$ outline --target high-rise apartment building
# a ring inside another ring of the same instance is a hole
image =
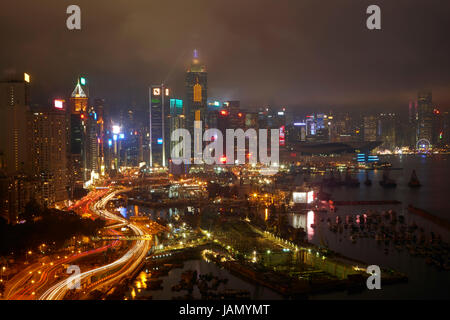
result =
[[[30,149],[31,145],[31,132],[30,127],[31,115],[29,105],[29,86],[30,78],[26,73],[24,79],[20,80],[14,77],[5,81],[0,81],[0,153],[2,153],[4,158],[4,170],[7,175],[13,175],[19,173],[31,174],[32,170]]]
[[[37,108],[33,110],[33,119],[32,123],[33,135],[33,167],[40,184],[42,201],[44,205],[52,205],[56,202],[66,200],[68,195],[67,190],[68,179],[67,176],[67,154],[68,124],[65,110],[57,108],[50,108]]]

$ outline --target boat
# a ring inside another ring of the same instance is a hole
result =
[[[394,179],[389,178],[389,172],[386,168],[383,173],[383,177],[381,181],[378,183],[384,188],[395,188],[397,185]]]
[[[372,185],[372,181],[370,180],[368,175],[368,171],[366,171],[366,178],[364,182],[364,183],[366,186],[370,186]]]
[[[417,177],[415,170],[413,170],[411,176],[409,183],[408,181],[408,186],[412,188],[413,188],[421,187],[421,184]]]

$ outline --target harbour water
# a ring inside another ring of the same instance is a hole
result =
[[[185,271],[189,270],[196,271],[198,275],[203,274],[203,275],[211,273],[221,279],[228,279],[227,283],[219,286],[217,291],[220,292],[228,289],[233,290],[244,290],[249,292],[251,299],[258,300],[262,300],[281,299],[282,297],[277,293],[265,287],[247,282],[235,276],[228,271],[219,267],[212,262],[207,262],[201,259],[185,261],[183,268],[175,268],[169,271],[168,275],[158,278],[163,281],[161,290],[146,290],[140,284],[141,290],[136,287],[134,289],[137,298],[144,296],[151,296],[153,300],[170,300],[172,297],[185,296],[187,291],[175,292],[170,289],[179,282],[181,274]],[[201,295],[197,286],[195,286],[192,295],[194,299],[200,299]]]
[[[402,202],[398,205],[370,206],[347,206],[339,207],[336,213],[324,214],[334,222],[337,215],[343,218],[349,215],[355,218],[366,210],[370,209],[379,211],[392,209],[405,216],[405,221],[409,224],[414,222],[428,233],[433,232],[440,235],[444,241],[449,242],[450,236],[449,231],[425,219],[408,212],[406,208],[409,204],[427,211],[443,219],[450,220],[449,202],[450,156],[446,155],[418,156],[410,155],[382,157],[382,160],[392,163],[392,168],[401,168],[401,170],[390,170],[390,177],[396,180],[398,186],[393,189],[382,189],[378,183],[383,174],[382,170],[375,170],[369,173],[369,177],[373,182],[372,186],[366,186],[362,183],[365,179],[365,172],[356,174],[362,185],[358,188],[348,188],[342,187],[329,190],[334,200],[397,200]],[[358,294],[349,294],[342,292],[314,296],[311,298],[322,299],[349,298],[366,299],[449,299],[450,272],[438,270],[435,266],[425,264],[425,258],[421,257],[411,256],[407,250],[399,251],[390,248],[389,253],[385,253],[384,246],[379,246],[374,239],[366,238],[358,239],[356,243],[352,243],[348,237],[330,231],[325,224],[320,224],[315,228],[310,228],[310,224],[318,221],[323,217],[323,213],[314,213],[314,217],[310,217],[307,223],[308,235],[311,242],[318,245],[325,241],[329,248],[346,256],[387,268],[392,268],[406,274],[409,279],[408,283],[395,285],[383,286],[381,290],[368,290]],[[423,187],[415,189],[410,189],[407,184],[414,168]]]
[[[415,223],[424,229],[426,233],[433,232],[440,235],[445,242],[450,242],[450,234],[447,230],[436,224],[411,213],[406,209],[409,204],[427,211],[443,219],[450,220],[450,212],[448,208],[448,191],[450,175],[450,155],[419,156],[415,155],[405,155],[401,156],[382,156],[380,160],[392,163],[391,177],[397,181],[397,188],[385,189],[379,185],[384,170],[374,170],[369,172],[369,177],[373,182],[372,186],[364,186],[365,172],[360,170],[356,175],[362,185],[357,188],[338,187],[326,191],[332,194],[333,201],[396,200],[402,202],[397,205],[367,206],[340,206],[336,212],[332,213],[311,212],[305,215],[293,215],[289,217],[291,224],[305,228],[308,240],[317,245],[326,244],[330,249],[346,256],[385,268],[390,268],[408,275],[408,283],[384,286],[382,281],[382,290],[368,290],[355,294],[339,292],[310,296],[314,299],[450,299],[450,291],[446,284],[450,284],[450,272],[438,270],[435,266],[426,264],[424,257],[411,256],[407,250],[400,251],[390,248],[388,253],[372,238],[362,238],[353,243],[348,236],[330,231],[325,223],[317,223],[322,219],[335,221],[336,217],[351,216],[355,219],[369,209],[380,212],[384,210],[394,210],[399,214],[404,215],[406,224]],[[231,279],[230,288],[239,289],[248,289],[253,299],[277,299],[276,294],[228,274],[227,270],[221,270],[213,264],[200,260],[188,261],[184,266],[202,273],[224,274]],[[138,212],[149,215],[154,219],[165,219],[174,214],[183,212],[178,209],[159,208],[155,209],[133,206],[121,210],[123,215],[134,215]],[[169,288],[178,281],[182,269],[173,269],[164,281],[164,289],[154,294],[154,299],[170,299],[173,295]],[[410,178],[412,170],[415,170],[423,187],[410,189],[407,184]],[[314,176],[314,180],[320,181],[324,176]],[[315,228],[310,227],[315,224]]]
[[[380,156],[380,160],[392,163],[392,170],[390,170],[389,176],[397,181],[397,188],[388,189],[384,189],[380,187],[378,182],[382,179],[383,170],[377,170],[369,171],[369,177],[373,183],[371,187],[366,187],[363,183],[365,179],[365,172],[361,171],[356,175],[361,183],[361,188],[335,188],[332,193],[334,200],[396,200],[401,201],[404,206],[411,204],[425,210],[442,218],[449,219],[450,213],[448,205],[449,201],[448,197],[450,184],[450,155],[403,155],[401,156]],[[416,170],[417,175],[422,185],[420,188],[409,188],[407,184],[411,176],[412,170]]]

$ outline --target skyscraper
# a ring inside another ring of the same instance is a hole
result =
[[[194,50],[193,59],[187,71],[185,84],[186,90],[185,111],[187,128],[191,134],[193,142],[195,138],[193,133],[194,131],[194,121],[202,121],[203,127],[205,123],[207,108],[207,77],[206,66],[201,64],[199,59],[197,50]],[[197,141],[198,145],[202,145],[202,141]],[[197,139],[201,139],[201,137],[197,137]]]
[[[392,150],[396,147],[396,141],[397,137],[396,132],[397,122],[397,118],[395,113],[381,113],[378,120],[378,131],[377,135],[382,142],[381,147],[385,149]]]
[[[67,155],[66,151],[68,131],[67,133],[68,124],[65,110],[57,108],[47,108],[33,109],[33,120],[32,124],[33,132],[33,167],[40,182],[43,204],[50,205],[67,199]]]
[[[71,95],[70,102],[70,130],[69,153],[69,168],[71,185],[72,191],[75,186],[80,186],[83,182],[87,180],[86,169],[87,160],[86,145],[86,135],[87,113],[88,97],[83,89],[79,78],[77,84]]]
[[[98,150],[99,156],[98,154],[99,160],[98,158],[99,168],[99,173],[102,177],[105,173],[105,161],[104,146],[105,142],[104,140],[105,136],[104,125],[105,121],[104,106],[105,100],[100,98],[97,98],[94,103],[94,105],[95,111],[97,115],[98,133],[99,151]]]
[[[31,115],[29,105],[29,86],[30,78],[26,73],[24,79],[20,80],[14,77],[5,81],[0,82],[0,153],[3,153],[4,161],[4,170],[7,175],[12,175],[18,173],[23,173],[30,174],[32,170],[31,165],[31,154],[30,150],[31,144],[31,134],[30,127]]]
[[[170,128],[169,133],[170,144],[169,165],[169,169],[172,174],[181,174],[184,170],[184,165],[176,165],[172,162],[171,157],[172,159],[172,153],[176,154],[178,158],[182,155],[176,153],[177,150],[174,149],[178,143],[178,141],[173,141],[170,139],[173,131],[179,129],[185,128],[185,116],[183,113],[183,100],[179,99],[170,99],[170,107],[169,124]]]
[[[364,141],[377,141],[377,117],[372,115],[368,116],[365,116],[363,120],[364,122]]]
[[[32,147],[32,134],[30,104],[30,76],[25,73],[22,79],[13,74],[7,79],[0,82],[0,210],[0,214],[4,216],[10,223],[17,223],[19,214],[24,210],[26,204],[33,198],[40,202],[40,193],[36,182],[33,175],[32,158],[31,145]]]
[[[434,109],[432,103],[432,92],[419,92],[418,97],[418,111],[417,109],[418,114],[417,127],[417,142],[420,140],[427,140],[431,145],[433,138],[433,111]]]
[[[170,125],[169,121],[170,111],[170,89],[163,84],[159,85],[153,85],[150,89],[150,105],[149,109],[150,125],[150,156],[149,163],[150,167],[158,166],[162,166],[166,167],[168,164],[168,160],[170,153]]]
[[[100,164],[100,134],[100,124],[98,120],[98,115],[94,107],[90,107],[85,119],[86,119],[86,149],[85,147],[86,157],[85,170],[87,170],[87,175],[89,178],[89,173],[93,171],[99,174]]]

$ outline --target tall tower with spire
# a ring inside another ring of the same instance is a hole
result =
[[[71,95],[71,113],[74,114],[80,114],[84,112],[86,112],[88,103],[88,97],[82,87],[80,83],[80,79],[79,78],[77,84]]]
[[[204,128],[207,108],[207,75],[206,66],[202,64],[199,59],[198,51],[194,49],[193,58],[190,65],[187,70],[185,83],[186,91],[186,95],[185,108],[184,112],[186,117],[186,124],[187,128],[191,133],[191,137],[194,137],[193,133],[194,121],[202,121]]]
[[[77,83],[70,97],[70,116],[69,163],[69,183],[72,195],[74,190],[82,186],[83,182],[87,180],[87,174],[86,169],[88,160],[87,159],[87,126],[88,116],[87,112],[88,104],[88,97],[80,82],[80,78],[78,78]]]

